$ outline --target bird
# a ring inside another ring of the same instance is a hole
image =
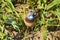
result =
[[[34,12],[36,11],[32,10],[29,10],[26,14],[25,19],[24,17],[24,22],[27,27],[33,27],[36,22],[36,19],[38,15],[39,14]]]

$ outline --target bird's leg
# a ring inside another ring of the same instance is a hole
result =
[[[31,33],[33,31],[33,27],[27,27],[27,31],[26,29],[27,33]]]

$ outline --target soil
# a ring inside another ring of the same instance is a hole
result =
[[[41,37],[41,32],[39,31],[35,32],[30,33],[32,34],[26,34],[28,35],[24,38],[22,37],[24,37],[22,32],[16,35],[14,39],[15,40],[25,40],[23,39],[28,40],[43,40],[42,35]],[[47,36],[48,35],[46,40],[60,40],[60,30],[52,32],[48,32]]]

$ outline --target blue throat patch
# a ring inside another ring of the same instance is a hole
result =
[[[28,14],[26,18],[31,21],[35,20],[34,19],[34,13],[31,13],[29,16]]]

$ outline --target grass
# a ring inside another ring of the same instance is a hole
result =
[[[32,8],[33,10],[37,10],[40,9],[40,11],[39,11],[39,18],[37,19],[36,25],[34,26],[34,31],[36,31],[39,30],[39,28],[41,28],[41,32],[44,39],[44,40],[46,40],[46,37],[47,37],[47,31],[49,31],[47,30],[48,28],[47,27],[50,26],[50,29],[52,25],[54,27],[54,26],[57,26],[57,27],[60,26],[60,0],[53,0],[51,2],[46,0],[38,0],[37,1],[35,0],[33,1],[33,0],[27,0],[27,2],[26,3],[33,7]],[[19,13],[16,10],[15,6],[13,5],[13,2],[15,2],[16,0],[14,0],[12,1],[12,0],[0,0],[0,38],[1,40],[12,40],[13,36],[8,31],[6,31],[6,27],[5,24],[8,24],[11,25],[12,29],[14,29],[16,31],[19,32],[23,30],[26,31],[26,27],[25,24],[24,24],[23,19],[24,19],[25,13],[26,12],[26,8],[21,9],[22,14],[20,16]],[[20,3],[21,1],[19,1],[19,3],[17,2],[19,4],[21,4],[21,5],[25,3],[25,1],[23,0],[23,3],[22,4]],[[27,10],[29,10],[29,8],[27,8]],[[26,33],[25,34],[26,34]]]

